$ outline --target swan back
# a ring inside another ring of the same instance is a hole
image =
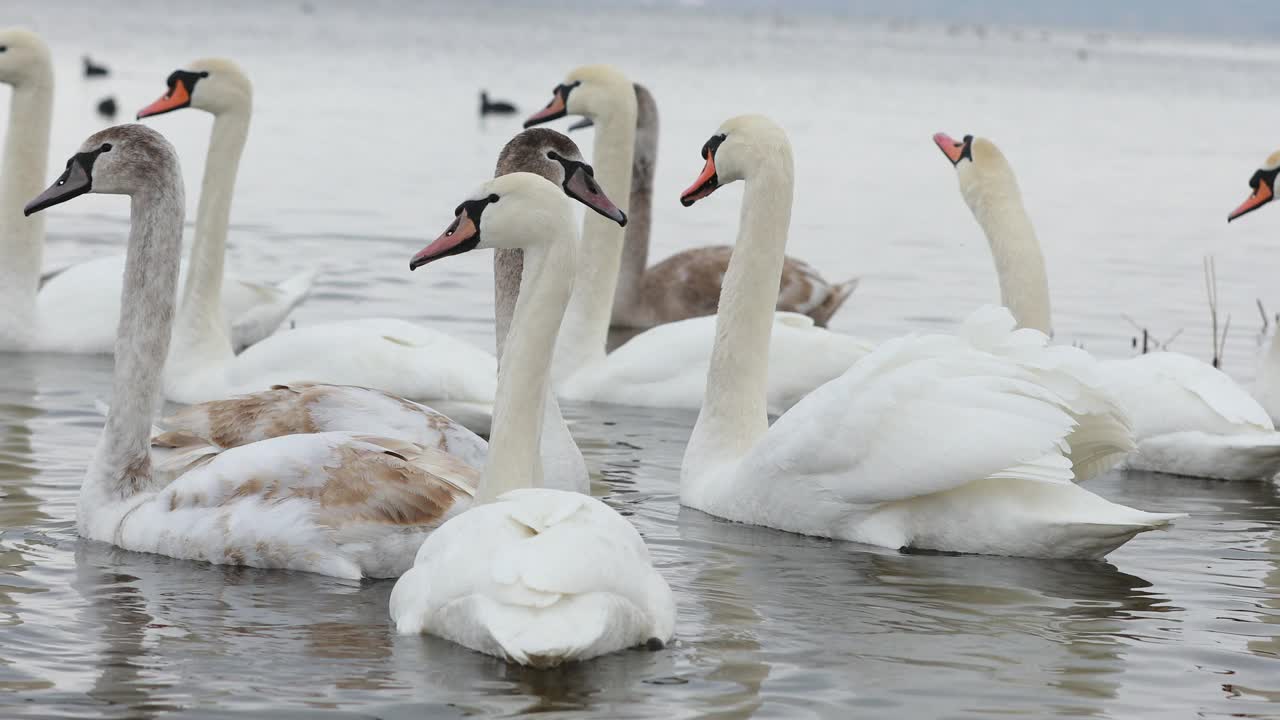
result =
[[[52,83],[53,77],[51,57],[48,47],[38,35],[28,30],[20,28],[0,30],[0,71],[0,82],[18,87],[31,83]]]

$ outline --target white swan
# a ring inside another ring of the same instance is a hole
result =
[[[1280,422],[1280,332],[1273,332],[1270,340],[1261,354],[1254,391],[1255,396],[1273,422]],[[1246,214],[1262,207],[1274,199],[1277,176],[1280,172],[1280,151],[1276,151],[1269,156],[1250,178],[1251,193],[1239,206],[1228,215],[1228,223]]]
[[[638,335],[607,356],[606,344],[620,267],[624,230],[590,213],[584,222],[579,251],[581,267],[556,350],[553,380],[560,398],[641,406],[696,409],[701,405],[716,324],[714,315],[663,324]],[[592,161],[600,184],[614,197],[629,196],[636,127],[636,96],[632,83],[614,67],[598,65],[577,68],[555,89],[549,105],[526,120],[526,127],[571,114],[588,116],[596,127]],[[783,411],[809,391],[843,372],[871,348],[865,341],[815,327],[812,319],[799,314],[777,313],[769,353],[768,399],[771,412]]]
[[[582,494],[540,489],[539,438],[555,338],[574,280],[573,215],[558,187],[533,174],[515,173],[488,182],[459,207],[457,219],[442,236],[415,257],[414,265],[479,247],[522,248],[524,272],[500,374],[491,449],[477,492],[478,506],[446,522],[421,545],[415,565],[397,582],[390,599],[390,614],[400,634],[429,633],[512,662],[545,668],[642,644],[662,646],[674,633],[674,601],[668,585],[653,567],[643,540],[628,522],[602,502]]]
[[[1137,357],[1099,362],[1097,379],[1122,406],[1132,423],[1138,449],[1125,460],[1130,468],[1182,475],[1230,480],[1268,479],[1280,471],[1280,437],[1263,408],[1225,374],[1208,364],[1179,353],[1157,352]],[[956,168],[961,193],[989,240],[1004,303],[1022,326],[1049,332],[1051,320],[1049,293],[1043,256],[1032,224],[1024,208],[1014,172],[997,146],[987,139],[968,136],[959,141],[939,132],[933,140]]]
[[[1142,531],[1165,525],[1177,515],[1147,513],[1106,501],[1073,483],[1071,435],[1080,422],[1080,405],[1102,402],[1090,389],[1061,372],[1047,383],[1030,371],[1047,338],[1030,330],[1011,333],[991,321],[1003,313],[982,313],[965,329],[968,337],[910,336],[886,342],[840,377],[814,391],[770,426],[766,416],[765,385],[773,295],[782,264],[792,199],[792,156],[785,133],[765,117],[744,116],[728,120],[703,148],[707,168],[682,198],[688,205],[729,182],[746,179],[740,231],[723,289],[706,397],[681,468],[681,503],[721,517],[795,532],[893,547],[1052,558],[1100,558]],[[1023,364],[979,348],[995,340],[1006,345],[1006,353],[1025,355]]]
[[[20,211],[27,200],[41,189],[46,175],[54,84],[52,65],[47,47],[38,36],[26,30],[0,30],[0,81],[13,86],[9,122],[0,174],[0,243],[5,259],[0,271],[0,349],[84,353],[111,353],[114,341],[112,330],[120,314],[120,294],[124,255],[99,258],[67,267],[41,277],[41,266],[44,237],[43,216],[25,218]],[[228,331],[239,348],[257,341],[273,331],[309,286],[309,275],[303,274],[274,287],[230,279],[220,299],[223,314],[234,321]],[[193,253],[198,257],[216,250],[221,265],[221,248],[203,248],[199,231]]]
[[[213,271],[199,274],[200,283],[188,284],[179,310],[178,329],[164,375],[165,397],[176,402],[191,403],[219,399],[284,383],[307,381],[375,388],[409,399],[431,401],[434,407],[474,427],[486,427],[495,386],[496,364],[492,355],[447,334],[397,319],[348,320],[307,326],[276,334],[236,356],[224,335],[218,333],[217,306],[208,301],[216,294],[219,275]],[[234,64],[224,60],[203,60],[170,75],[168,93],[138,114],[151,115],[188,106],[207,108],[216,114],[206,186],[211,174],[219,180],[215,214],[224,217],[238,153],[246,133],[250,104],[249,81]]]
[[[132,200],[131,227],[123,287],[124,298],[116,348],[112,407],[81,488],[76,519],[80,535],[128,549],[223,564],[302,570],[349,578],[398,576],[411,566],[418,546],[433,527],[470,505],[478,473],[452,456],[400,440],[366,434],[332,432],[279,437],[220,452],[189,447],[181,456],[153,456],[149,448],[151,414],[159,395],[161,369],[170,340],[184,210],[181,174],[173,147],[156,132],[141,125],[122,125],[96,133],[85,142],[56,182],[24,209],[29,214],[88,192],[130,195]]]
[[[729,245],[707,245],[677,252],[652,265],[648,265],[653,188],[658,148],[659,120],[655,99],[647,88],[636,82],[635,87],[637,119],[627,227],[612,315],[612,326],[616,328],[646,328],[688,318],[715,314],[723,277],[732,249]],[[826,327],[830,319],[843,305],[858,284],[858,277],[836,284],[828,283],[816,269],[807,263],[787,256],[784,262],[776,310],[809,316],[818,327]],[[574,126],[591,125],[589,118]]]
[[[249,394],[191,405],[160,422],[163,431],[154,438],[155,446],[184,459],[192,450],[206,454],[211,446],[226,449],[282,435],[331,431],[358,431],[404,440],[450,453],[473,467],[481,467],[488,445],[463,425],[430,408],[376,389],[315,383],[292,383]],[[494,175],[531,171],[561,186],[565,194],[618,221],[626,219],[592,179],[593,170],[582,161],[577,147],[570,139],[554,131],[538,128],[520,132],[501,150]],[[586,464],[568,429],[553,393],[546,402],[542,448],[544,477],[565,478],[567,483],[555,487],[583,492],[590,490]],[[521,278],[521,250],[497,250],[495,256],[495,312],[498,355],[501,359],[505,338],[513,316]]]

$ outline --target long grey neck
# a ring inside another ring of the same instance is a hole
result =
[[[540,452],[547,398],[549,397],[551,360],[557,335],[574,283],[573,274],[565,270],[574,266],[574,244],[569,239],[533,247],[525,251],[522,278],[511,324],[505,340],[506,358],[517,362],[500,362],[489,454],[476,496],[477,503],[490,502],[505,492],[517,489],[543,486],[543,466]]]
[[[233,353],[221,302],[227,235],[238,165],[247,139],[251,108],[217,114],[213,125],[197,211],[194,241],[184,284],[173,348],[175,361],[184,363],[194,356],[206,363],[219,357],[229,358]]]
[[[497,359],[501,361],[520,290],[523,265],[523,251],[519,249],[496,249],[493,261],[495,304],[495,337]]]
[[[642,280],[648,265],[651,227],[651,215],[658,143],[658,119],[654,113],[644,127],[637,127],[634,150],[633,167],[628,209],[628,223],[626,227],[617,285],[614,296],[613,315],[617,317],[633,313],[639,308],[642,300]]]
[[[614,222],[594,212],[586,212],[578,251],[578,266],[574,291],[556,347],[553,375],[557,381],[570,377],[581,368],[604,361],[625,230]],[[611,198],[629,197],[635,128],[635,97],[628,91],[611,113],[598,118],[593,157],[596,179]]]
[[[740,458],[767,429],[767,392],[768,354],[776,300],[775,288],[780,284],[794,188],[791,154],[781,153],[756,170],[747,182],[742,201],[739,234],[722,286],[705,398],[687,449],[682,474],[685,478],[703,476],[711,465]]]
[[[41,275],[44,234],[44,213],[38,213],[26,218],[23,212],[24,205],[43,190],[47,181],[50,128],[54,87],[51,68],[45,67],[42,75],[14,88],[11,99],[8,126],[0,169],[0,250],[4,256],[0,263],[0,349],[21,347],[30,340],[34,332],[36,299]]]
[[[185,202],[180,175],[174,170],[150,189],[133,195],[130,234],[122,293],[121,312],[115,346],[115,364],[111,405],[93,463],[85,483],[85,489],[99,491],[116,501],[153,488],[149,448],[152,417],[159,397],[161,372],[170,341],[179,262]]]
[[[962,186],[962,194],[987,238],[996,268],[1003,304],[1011,311],[1020,328],[1033,328],[1052,336],[1051,306],[1045,261],[1033,226],[1025,210],[1016,181],[1010,173],[991,177],[979,187],[974,183]]]

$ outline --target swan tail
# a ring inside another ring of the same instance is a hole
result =
[[[274,285],[251,285],[258,291],[264,300],[233,319],[232,324],[232,337],[233,347],[236,353],[274,333],[298,304],[308,296],[319,272],[315,267],[296,274]]]
[[[1265,481],[1273,479],[1280,471],[1280,432],[1263,432],[1229,435],[1218,435],[1195,431],[1167,433],[1139,441],[1137,451],[1130,455],[1126,463],[1129,469],[1222,480],[1243,481]]]
[[[1136,447],[1129,427],[1123,415],[1109,413],[1101,413],[1085,416],[1068,437],[1069,450],[1066,455],[1071,461],[1076,480],[1083,481],[1099,475],[1116,466]]]
[[[854,277],[844,282],[831,286],[828,294],[822,303],[808,313],[818,327],[826,327],[833,316],[844,304],[854,291],[860,282],[861,277]]]
[[[460,401],[432,401],[431,409],[462,425],[472,432],[485,438],[489,437],[492,421],[493,405],[489,403]]]

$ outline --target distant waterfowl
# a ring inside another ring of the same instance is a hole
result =
[[[666,323],[715,313],[722,282],[732,249],[729,245],[704,246],[678,252],[652,266],[648,265],[653,189],[658,147],[659,121],[656,103],[645,86],[635,84],[637,123],[627,226],[612,314],[612,326],[628,328],[647,328]],[[846,301],[858,283],[858,278],[831,285],[810,264],[788,257],[784,264],[776,310],[810,316],[818,327],[826,327],[831,317]]]
[[[1209,364],[1179,353],[1157,352],[1136,357],[1099,363],[1094,377],[1122,406],[1131,420],[1138,448],[1124,461],[1129,468],[1189,476],[1231,480],[1267,480],[1280,471],[1280,436],[1264,409],[1229,377]],[[1013,170],[997,146],[985,138],[966,136],[960,141],[939,132],[933,139],[957,171],[961,193],[988,239],[995,264],[1003,302],[1021,326],[1048,332],[1051,328],[1050,298],[1045,265],[1035,230],[1025,210]]]
[[[544,401],[550,389],[550,358],[574,279],[574,218],[560,188],[536,175],[515,172],[489,181],[459,206],[457,218],[437,240],[413,257],[411,269],[452,254],[487,247],[523,250],[524,271],[501,366],[491,448],[476,495],[477,506],[447,521],[421,545],[415,565],[396,584],[390,599],[390,616],[401,634],[429,633],[518,664],[547,668],[636,646],[661,647],[674,633],[675,609],[671,589],[653,567],[645,543],[631,524],[605,504],[586,495],[540,488],[538,453]]]
[[[184,194],[176,152],[157,132],[140,125],[122,125],[96,133],[83,144],[57,181],[24,208],[28,215],[88,192],[130,195],[132,208],[124,285],[125,302],[119,328],[111,405],[102,435],[83,482],[77,510],[77,526],[81,536],[138,551],[221,564],[301,570],[348,578],[399,576],[411,565],[417,548],[427,533],[470,503],[478,475],[451,456],[401,440],[356,433],[321,433],[280,437],[218,453],[191,450],[185,458],[155,462],[150,451],[151,414],[159,399],[162,367],[170,340],[184,215]]]
[[[1280,332],[1274,332],[1260,359],[1254,394],[1273,422],[1280,422]],[[1277,175],[1280,175],[1280,149],[1270,155],[1249,179],[1251,193],[1239,206],[1228,215],[1228,223],[1269,204],[1275,197]]]
[[[716,323],[714,316],[703,316],[657,326],[641,333],[607,356],[606,345],[623,249],[623,230],[604,218],[588,212],[584,223],[579,253],[579,274],[556,349],[553,380],[560,398],[651,407],[698,409],[705,389]],[[612,196],[629,196],[636,128],[636,94],[632,83],[613,67],[600,65],[577,68],[554,90],[551,102],[524,122],[527,127],[569,115],[586,115],[595,125],[593,160],[596,181]],[[792,313],[777,313],[769,347],[768,407],[775,413],[786,409],[803,395],[840,374],[871,348],[865,341],[815,327],[812,318]]]
[[[515,105],[509,102],[500,100],[494,101],[489,98],[487,91],[482,90],[480,96],[481,100],[480,113],[482,117],[490,115],[509,115],[514,114],[518,111]]]
[[[735,180],[745,180],[741,226],[723,288],[706,396],[681,467],[681,503],[719,517],[793,532],[899,548],[1051,558],[1101,558],[1140,532],[1164,526],[1178,515],[1143,512],[1110,502],[1074,484],[1075,440],[1089,438],[1101,468],[1132,447],[1117,409],[1102,395],[1059,367],[1088,360],[1071,348],[1047,348],[1044,334],[1028,330],[1014,331],[1007,311],[981,310],[967,321],[961,336],[919,335],[889,340],[836,379],[812,392],[770,426],[766,411],[767,352],[776,284],[780,278],[793,192],[791,148],[783,131],[763,116],[744,116],[728,120],[704,146],[705,170],[680,199],[688,206]]]
[[[83,262],[46,273],[41,271],[45,236],[43,215],[24,218],[21,211],[25,201],[41,190],[46,175],[54,89],[53,69],[48,49],[38,36],[26,30],[0,30],[0,82],[12,85],[10,116],[0,168],[0,249],[5,261],[0,263],[0,350],[84,353],[112,353],[115,329],[120,314],[121,286],[125,262],[125,255],[114,255]],[[273,331],[261,312],[289,293],[286,289],[231,280],[221,298],[224,316],[233,320],[232,335],[239,347],[250,343]]]
[[[192,405],[159,422],[163,432],[155,437],[155,449],[168,457],[186,458],[192,451],[207,453],[210,446],[226,449],[281,435],[330,431],[359,431],[408,441],[454,455],[471,467],[480,468],[487,453],[487,444],[456,421],[422,405],[370,388],[295,382],[254,393]],[[598,189],[573,142],[558,132],[534,128],[518,134],[501,150],[494,175],[531,171],[560,186],[566,194],[601,213],[621,215]],[[570,433],[553,394],[546,397],[541,446],[544,477],[555,480],[551,487],[588,493],[589,478],[583,457]],[[496,323],[499,361],[513,316],[521,279],[522,251],[515,249],[495,250]]]
[[[83,70],[84,77],[104,77],[110,74],[109,69],[105,66],[94,62],[88,55],[82,56]]]
[[[98,102],[96,107],[98,114],[106,118],[114,118],[118,110],[116,101],[113,96],[108,96]]]

